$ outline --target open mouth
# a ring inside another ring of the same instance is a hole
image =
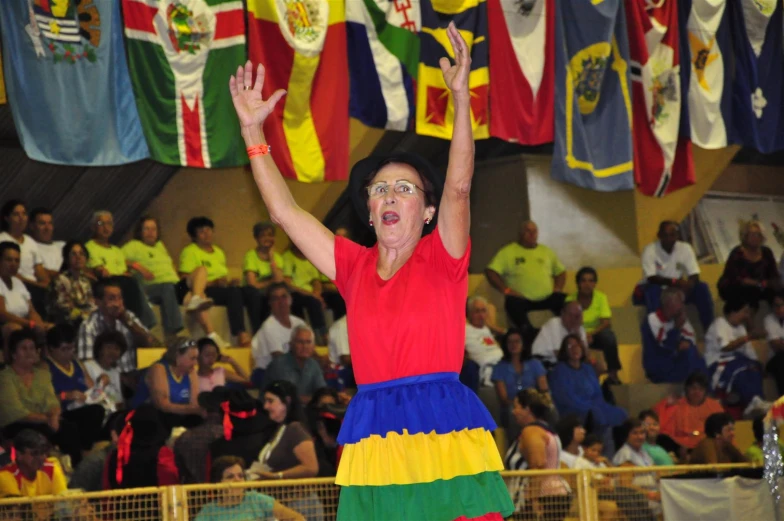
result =
[[[397,223],[400,219],[399,215],[396,212],[389,211],[382,213],[382,223],[386,225],[391,225]]]

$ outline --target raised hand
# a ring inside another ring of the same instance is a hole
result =
[[[455,65],[452,65],[448,57],[442,57],[439,62],[446,85],[454,94],[469,94],[469,76],[471,63],[471,59],[468,46],[464,39],[455,26],[454,22],[451,21],[447,29],[447,33],[453,52],[455,59]]]
[[[230,77],[229,86],[235,110],[242,127],[260,126],[273,111],[276,105],[287,92],[280,88],[265,101],[262,97],[262,89],[266,71],[261,63],[257,67],[255,84],[253,85],[252,66],[249,59],[243,67],[238,67],[236,75]]]

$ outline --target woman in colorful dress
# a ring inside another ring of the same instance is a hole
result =
[[[371,157],[361,161],[351,171],[350,189],[355,208],[376,233],[378,243],[369,249],[337,236],[297,205],[269,153],[262,125],[286,92],[268,87],[263,100],[264,66],[258,65],[255,84],[250,61],[230,79],[230,89],[251,160],[254,177],[273,221],[279,224],[310,261],[337,286],[346,302],[353,367],[359,389],[348,410],[338,441],[344,448],[336,480],[341,487],[338,520],[415,519],[442,521],[477,519],[499,521],[514,510],[500,473],[503,465],[491,434],[496,425],[475,394],[457,380],[463,360],[470,238],[469,196],[474,167],[474,144],[471,127],[468,47],[452,23],[446,31],[455,55],[455,66],[442,57],[440,66],[454,101],[454,128],[445,183],[419,156],[403,154],[383,158]]]

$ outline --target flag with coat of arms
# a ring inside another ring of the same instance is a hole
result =
[[[474,139],[484,139],[489,137],[489,118],[488,101],[489,89],[487,5],[485,0],[420,0],[422,25],[420,35],[421,48],[417,81],[416,134],[451,140],[453,127],[454,104],[451,93],[445,84],[439,62],[442,57],[453,59],[453,53],[446,30],[452,20],[468,45],[471,57],[471,69],[469,75],[469,85],[471,96],[471,115]]]
[[[17,132],[25,153],[32,159],[48,163],[91,166],[103,166],[130,163],[149,156],[132,92],[122,39],[122,26],[119,5],[115,0],[0,0],[0,25],[5,63],[4,76],[6,91]]]
[[[248,0],[248,45],[251,62],[264,64],[266,71],[263,93],[265,99],[278,89],[286,89],[288,93],[277,105],[264,124],[265,135],[272,148],[272,157],[283,176],[305,182],[318,182],[347,179],[349,167],[349,80],[346,46],[346,2],[341,0]]]
[[[153,159],[165,164],[208,168],[227,167],[247,164],[248,160],[228,87],[228,79],[246,59],[244,10],[242,0],[122,0],[128,54],[133,86],[140,116]]]
[[[634,188],[633,164],[631,91],[629,77],[629,51],[623,0],[604,0],[596,3],[584,0],[557,0],[555,27],[555,106],[555,138],[552,165],[552,178],[598,191],[630,190]]]

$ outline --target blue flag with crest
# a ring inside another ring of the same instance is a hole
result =
[[[556,4],[555,53],[556,72],[555,81],[556,102],[554,151],[552,165],[552,178],[598,191],[630,190],[634,188],[631,98],[628,39],[623,0],[604,0],[600,2],[589,2],[585,0],[557,0]]]
[[[29,158],[49,163],[92,166],[123,164],[147,158],[149,154],[142,132],[130,82],[123,44],[119,2],[114,0],[1,0],[0,5],[0,28],[3,46],[5,79],[8,99],[21,144]]]

